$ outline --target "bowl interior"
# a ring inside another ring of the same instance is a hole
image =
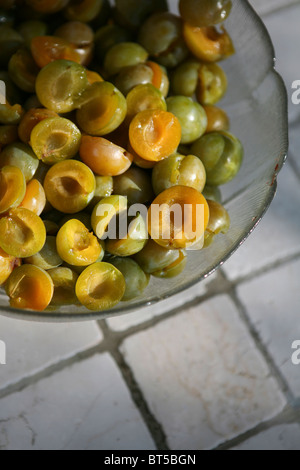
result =
[[[12,310],[5,295],[0,290],[0,313],[11,315],[28,319],[60,321],[81,320],[89,320],[93,318],[105,318],[109,316],[128,313],[138,308],[158,302],[182,291],[205,278],[226,261],[248,237],[266,212],[276,192],[276,177],[286,158],[288,144],[286,91],[282,79],[274,70],[274,52],[270,38],[262,22],[246,0],[234,0],[232,13],[226,23],[226,27],[235,43],[236,53],[233,57],[221,64],[228,76],[229,88],[226,97],[220,104],[229,114],[231,121],[231,130],[242,142],[245,149],[244,163],[238,176],[234,181],[222,188],[223,199],[232,219],[231,228],[227,235],[219,236],[211,247],[202,251],[189,253],[187,268],[183,274],[174,279],[166,280],[152,279],[149,286],[142,296],[134,301],[119,304],[114,310],[98,313],[92,313],[82,307],[62,308],[56,311],[40,313]],[[177,0],[170,0],[172,11],[176,11]]]

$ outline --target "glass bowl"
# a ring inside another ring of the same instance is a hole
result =
[[[12,309],[4,292],[0,290],[0,313],[18,318],[41,321],[77,321],[101,319],[116,315],[125,314],[161,301],[181,292],[206,278],[225,262],[241,245],[253,231],[268,209],[276,193],[277,183],[276,178],[284,163],[288,148],[288,127],[286,90],[282,79],[274,69],[274,49],[268,33],[263,23],[246,0],[233,0],[233,10],[225,25],[235,43],[236,55],[221,64],[228,74],[229,88],[226,97],[220,104],[229,114],[232,125],[232,132],[239,137],[245,148],[244,162],[238,177],[231,183],[221,188],[226,207],[230,214],[232,222],[229,234],[219,236],[210,248],[200,251],[189,252],[187,268],[181,276],[170,280],[152,279],[149,286],[142,296],[133,301],[121,303],[112,310],[100,312],[91,312],[82,307],[63,307],[54,311],[38,312],[25,311]],[[176,12],[177,0],[171,0],[171,10]]]

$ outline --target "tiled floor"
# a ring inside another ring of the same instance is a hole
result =
[[[78,324],[37,324],[0,317],[0,339],[7,344],[7,365],[0,365],[0,449],[103,449],[107,450],[164,449],[185,450],[218,449],[251,450],[259,449],[282,450],[300,450],[300,365],[292,365],[292,354],[299,363],[300,354],[292,349],[293,342],[300,339],[300,160],[300,106],[292,105],[290,100],[291,143],[289,160],[279,177],[279,188],[277,196],[264,220],[246,243],[216,275],[185,293],[161,304],[158,309],[153,307],[125,316],[102,321]],[[273,39],[277,53],[277,67],[284,77],[291,97],[291,83],[300,78],[300,56],[298,27],[300,20],[300,2],[284,0],[252,0],[253,5],[261,13]]]

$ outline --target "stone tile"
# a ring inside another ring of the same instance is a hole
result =
[[[277,9],[282,7],[286,7],[291,4],[295,3],[295,0],[249,0],[250,3],[254,8],[260,15],[264,15],[269,13]]]
[[[278,178],[278,192],[267,213],[256,229],[246,241],[224,266],[224,269],[229,279],[233,280],[247,275],[277,261],[300,252],[300,222],[299,211],[300,189],[299,181],[290,165],[286,164]]]
[[[125,315],[109,318],[107,321],[109,327],[115,331],[123,331],[152,319],[176,308],[182,307],[192,300],[205,294],[211,283],[215,280],[217,275],[213,273],[210,277],[191,288],[183,292],[157,304],[147,307]]]
[[[233,437],[278,414],[284,406],[285,401],[268,369],[230,299],[225,296],[220,296],[168,320],[162,322],[152,329],[144,331],[127,339],[122,346],[122,351],[135,376],[152,411],[165,430],[170,448],[178,450],[196,450],[212,448]]]
[[[0,340],[4,341],[6,345],[6,357],[7,365],[1,366],[0,377],[0,388],[17,381],[27,376],[37,372],[54,363],[72,356],[81,351],[89,348],[101,342],[103,336],[95,322],[60,324],[27,322],[6,317],[0,315]]]
[[[285,82],[288,91],[289,101],[289,110],[290,120],[294,120],[300,116],[300,104],[295,106],[292,102],[292,96],[295,91],[292,87],[292,83],[297,80],[300,80],[299,67],[300,54],[298,45],[299,43],[299,37],[300,5],[299,2],[293,6],[280,11],[263,18],[271,37],[275,48],[276,62],[276,69],[282,76]],[[290,3],[279,1],[286,6]],[[261,2],[262,4],[267,2]]]
[[[300,366],[293,365],[292,360],[292,356],[293,352],[292,347],[293,342],[300,339],[300,328],[299,317],[300,295],[299,285],[300,271],[300,262],[299,260],[274,270],[251,281],[242,285],[238,289],[238,295],[245,306],[249,316],[255,328],[258,332],[264,344],[285,377],[294,395],[300,397]]]
[[[300,123],[299,123],[295,126],[290,126],[290,130],[289,134],[290,144],[289,149],[290,157],[293,161],[295,165],[299,175],[300,175]]]
[[[254,450],[272,450],[277,451],[282,450],[300,450],[300,429],[299,425],[295,424],[287,425],[276,426],[251,438],[234,448],[233,450],[243,450],[247,451]]]
[[[129,393],[115,364],[109,355],[97,356],[77,364],[71,367],[43,380],[19,393],[14,394],[0,400],[0,449],[4,450],[116,450],[155,449],[153,441],[130,397]]]

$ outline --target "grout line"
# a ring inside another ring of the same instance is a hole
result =
[[[109,346],[108,351],[111,355],[120,371],[131,395],[132,399],[140,413],[146,426],[147,427],[158,450],[169,450],[169,448],[166,435],[161,424],[157,420],[151,411],[146,400],[143,395],[135,378],[133,372],[130,367],[126,362],[124,357],[119,348],[120,345],[123,340],[113,333],[110,330],[105,320],[99,321],[99,325]]]
[[[266,363],[270,371],[271,376],[276,380],[287,401],[287,405],[279,415],[267,421],[260,423],[255,427],[236,437],[217,446],[214,450],[228,450],[244,442],[250,438],[277,425],[290,424],[300,424],[300,399],[295,398],[291,391],[287,382],[279,368],[275,363],[271,355],[260,337],[259,333],[252,324],[247,313],[247,309],[240,300],[236,291],[236,286],[232,282],[232,286],[228,293],[237,309],[240,317],[244,324],[245,324],[255,343],[256,349],[260,352]],[[284,262],[288,262],[296,258],[291,256]],[[226,274],[222,272],[226,280]],[[299,258],[300,254],[296,256]],[[273,265],[269,268],[272,269]]]
[[[97,354],[100,354],[106,352],[106,345],[105,340],[98,345],[93,347],[86,350],[81,351],[74,355],[68,358],[59,361],[37,372],[27,376],[17,381],[18,382],[11,383],[4,387],[0,391],[0,399],[4,398],[9,395],[14,393],[18,393],[30,386],[63,370],[68,367],[70,367],[77,363],[85,360],[92,357]]]
[[[295,398],[290,390],[287,382],[280,370],[278,366],[277,366],[267,348],[264,344],[262,340],[258,331],[256,330],[248,316],[246,307],[243,304],[239,298],[234,286],[229,294],[234,304],[238,311],[240,318],[244,323],[247,327],[255,343],[257,349],[263,357],[269,369],[271,374],[277,382],[282,392],[289,403],[295,402]]]
[[[124,331],[114,331],[109,328],[105,320],[96,321],[97,326],[103,334],[104,338],[98,345],[79,352],[69,358],[63,359],[37,372],[27,376],[0,389],[0,399],[5,397],[13,393],[19,392],[45,378],[47,378],[64,369],[95,355],[107,352],[111,353],[113,343],[118,348],[125,339],[141,331],[146,330],[171,317],[180,314],[184,309],[192,307],[201,303],[216,295],[218,295],[225,291],[224,287],[216,292],[212,286],[211,291],[199,297],[193,299],[185,305],[175,308],[170,311],[166,312],[160,316],[155,317],[139,325],[134,326]],[[217,282],[217,279],[211,282],[211,285]],[[209,289],[210,283],[207,288]]]
[[[198,297],[194,297],[185,304],[165,312],[137,325],[132,326],[124,330],[120,331],[111,329],[107,324],[107,327],[111,333],[121,341],[122,341],[131,336],[155,326],[161,322],[179,314],[186,310],[201,304],[219,295],[225,294],[230,294],[230,291],[238,285],[252,280],[259,276],[266,274],[273,270],[284,266],[294,261],[300,260],[300,251],[299,253],[290,255],[280,260],[278,260],[246,275],[230,281],[220,267],[217,273],[217,278],[211,281],[211,282],[207,287],[207,292]]]
[[[186,304],[168,311],[141,324],[120,332],[111,330],[104,319],[96,322],[104,336],[104,340],[98,345],[78,353],[71,357],[56,363],[34,374],[7,386],[0,390],[0,399],[14,393],[20,392],[24,389],[64,369],[98,354],[109,352],[116,364],[143,419],[156,445],[159,450],[168,450],[167,438],[161,425],[152,413],[135,379],[134,375],[119,349],[124,340],[133,335],[153,327],[163,321],[180,314],[184,310],[194,307],[216,296],[223,294],[229,295],[234,303],[240,315],[241,319],[246,325],[255,342],[257,348],[264,358],[272,374],[279,384],[289,403],[294,403],[297,415],[295,419],[295,411],[290,413],[290,422],[300,421],[300,401],[295,401],[284,378],[267,350],[263,344],[259,335],[249,320],[246,309],[238,297],[236,290],[237,285],[292,261],[300,257],[300,253],[295,256],[291,255],[284,259],[271,264],[249,275],[234,281],[229,281],[221,268],[217,273],[217,278],[210,283],[206,293],[193,299]],[[220,445],[216,450],[229,448],[264,430],[274,426],[274,419],[269,422],[262,424],[230,441]]]
[[[263,432],[271,429],[274,427],[281,425],[296,424],[300,424],[300,407],[293,408],[288,405],[277,416],[259,424],[253,428],[245,432],[234,438],[219,445],[211,450],[230,450],[239,445],[243,443],[249,439]]]
[[[207,299],[225,292],[230,296],[238,310],[243,323],[246,323],[248,329],[255,342],[256,347],[260,352],[265,360],[272,375],[277,380],[282,392],[286,397],[289,403],[294,402],[295,408],[288,404],[282,412],[276,417],[263,423],[259,423],[256,427],[219,446],[215,450],[222,450],[229,449],[243,442],[249,438],[276,425],[300,422],[300,402],[295,401],[284,378],[282,376],[280,371],[274,363],[272,358],[264,347],[258,334],[250,322],[245,311],[244,307],[236,295],[234,284],[227,280],[221,269],[217,285],[221,281],[222,287],[206,294],[200,298],[190,302],[184,307],[185,309]],[[118,357],[114,356],[115,359],[131,392],[136,390],[137,385],[130,368],[126,363],[122,355],[119,351],[119,347],[126,338],[141,331],[152,327],[161,322],[182,312],[183,306],[173,310],[140,325],[135,326],[123,332],[112,332],[104,320],[100,325],[105,332],[105,337],[112,338],[116,343],[116,348],[118,351]],[[149,427],[149,417],[144,415],[146,425]],[[124,375],[124,366],[125,372],[130,374],[129,382]],[[160,442],[154,437],[156,430],[150,434],[155,438],[155,443]],[[135,402],[140,410],[139,397]],[[150,423],[154,416],[151,413]],[[217,282],[213,280],[212,284]],[[163,447],[159,446],[160,450]],[[133,377],[133,384],[131,382]]]
[[[109,330],[104,319],[96,323],[104,335],[104,340],[98,345],[78,353],[71,357],[65,359],[53,364],[38,372],[25,377],[14,383],[9,384],[0,390],[0,400],[12,394],[21,392],[25,389],[37,383],[42,380],[50,377],[63,370],[87,359],[92,357],[97,354],[108,353],[112,356],[128,388],[133,400],[141,414],[148,429],[156,445],[158,450],[169,450],[166,436],[160,424],[151,412],[146,401],[141,392],[130,368],[126,363],[119,349],[119,347],[126,335],[121,335],[115,334]]]
[[[235,288],[238,284],[246,282],[256,277],[300,258],[300,253],[273,263],[234,281],[229,281],[223,271],[219,277],[222,281],[221,286],[218,285],[218,280],[212,282],[212,288],[206,293],[190,301],[185,305],[180,306],[150,320],[121,332],[117,332],[110,329],[105,320],[96,322],[104,335],[104,340],[98,345],[80,352],[69,358],[60,361],[42,370],[0,390],[0,399],[10,394],[18,392],[75,364],[101,353],[108,352],[113,358],[128,388],[133,400],[141,414],[150,433],[156,445],[159,450],[169,450],[165,433],[162,427],[150,410],[148,405],[130,367],[126,362],[119,348],[123,341],[132,335],[148,329],[164,321],[181,313],[186,309],[193,307],[214,297],[225,293],[230,296],[239,312],[242,319],[254,339],[256,346],[266,361],[268,366],[280,385],[283,391],[290,401],[294,399],[284,378],[267,350],[263,344],[259,335],[249,320],[246,309],[238,297]],[[300,403],[296,402],[294,409],[289,405],[277,416],[266,422],[260,423],[252,429],[237,437],[218,446],[215,450],[227,450],[266,430],[280,424],[300,422]],[[299,0],[260,15],[265,18],[284,9],[290,8],[299,4]],[[295,172],[300,180],[300,175],[291,155],[290,162]],[[299,117],[295,122],[290,123],[293,125],[299,121]]]
[[[300,258],[300,251],[299,253],[287,255],[285,258],[279,259],[264,266],[258,269],[253,271],[250,273],[232,280],[228,279],[225,273],[224,274],[227,280],[231,285],[231,286],[235,287],[240,284],[251,281],[252,280],[265,274],[268,274],[270,271],[278,269],[290,263],[298,261]]]
[[[210,292],[192,300],[185,305],[183,305],[161,315],[162,316],[155,317],[139,325],[134,326],[124,331],[115,331],[110,329],[104,320],[96,321],[97,326],[104,335],[104,339],[97,345],[91,348],[81,351],[66,359],[59,360],[55,363],[35,373],[25,377],[0,389],[0,399],[10,394],[18,392],[35,383],[42,379],[46,378],[76,363],[86,359],[98,353],[111,352],[111,346],[112,342],[119,346],[126,338],[141,331],[148,329],[165,320],[182,312],[185,308],[189,308],[223,292],[209,293]],[[213,284],[218,280],[214,280],[211,284]]]
[[[215,296],[225,293],[231,297],[240,315],[241,319],[246,325],[255,342],[257,348],[264,358],[272,374],[279,384],[289,403],[294,403],[294,408],[289,404],[280,415],[264,423],[260,423],[254,428],[220,445],[213,450],[224,450],[229,449],[262,432],[279,424],[300,423],[300,400],[294,400],[287,384],[280,371],[262,342],[259,335],[249,320],[246,309],[238,298],[235,289],[236,282],[230,282],[220,268],[218,278],[209,284],[207,293],[189,302],[185,305],[174,309],[162,315],[122,332],[116,332],[110,329],[105,320],[101,320],[96,323],[104,335],[104,339],[99,345],[80,352],[71,357],[54,364],[39,372],[23,379],[0,390],[0,398],[19,392],[33,384],[79,362],[83,361],[97,354],[109,352],[119,369],[133,399],[156,445],[158,450],[169,450],[165,433],[162,427],[150,410],[130,367],[126,362],[119,348],[123,341],[130,336],[154,326],[162,321],[179,314],[185,309],[195,306]],[[280,265],[296,258],[289,257],[284,260],[276,263]],[[262,271],[274,269],[274,263]],[[257,274],[252,274],[253,278]]]
[[[283,266],[288,263],[296,260],[300,258],[300,252],[296,255],[291,255],[284,259],[275,262],[258,270],[238,279],[232,281],[228,280],[226,275],[220,267],[217,273],[217,277],[208,285],[208,289],[206,293],[189,301],[184,305],[174,308],[142,323],[131,327],[123,331],[116,331],[111,329],[104,320],[96,322],[98,326],[103,333],[103,325],[105,324],[106,337],[99,345],[80,352],[69,358],[57,362],[36,373],[23,378],[16,382],[9,384],[0,390],[0,399],[10,394],[18,392],[35,383],[42,379],[46,378],[76,363],[86,359],[98,353],[111,352],[111,342],[112,340],[119,346],[124,340],[133,335],[149,329],[170,318],[177,316],[186,310],[197,306],[221,294],[232,296],[232,292],[239,284],[250,281],[254,278],[269,272],[273,269]],[[258,337],[259,344],[262,343]],[[250,320],[247,320],[248,325]],[[241,308],[245,311],[244,307]]]

